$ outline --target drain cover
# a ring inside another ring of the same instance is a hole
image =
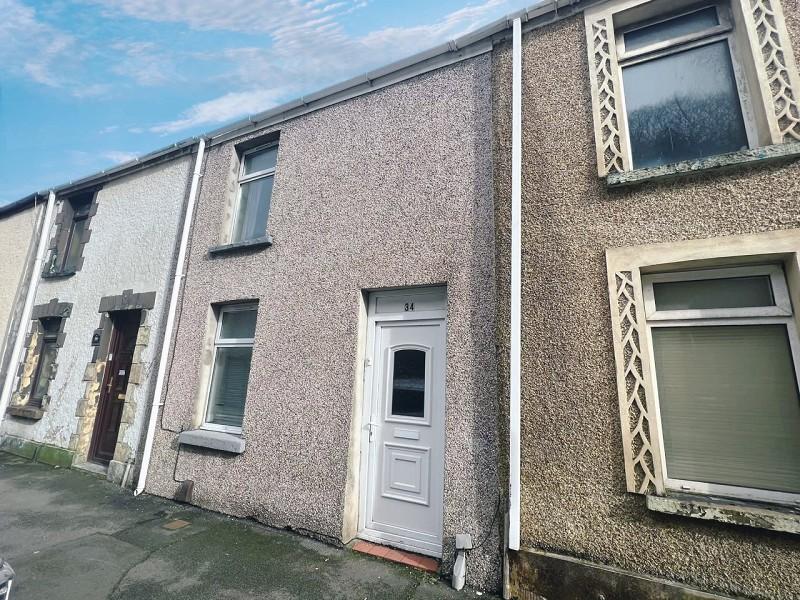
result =
[[[171,530],[176,530],[181,529],[190,525],[191,524],[187,521],[179,519],[169,521],[162,526],[164,529]]]

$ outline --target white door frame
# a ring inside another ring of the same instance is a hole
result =
[[[360,453],[358,533],[357,537],[379,543],[390,543],[395,547],[432,556],[441,557],[441,549],[437,552],[397,540],[391,540],[389,535],[378,537],[371,535],[366,529],[368,495],[372,492],[369,476],[370,462],[370,442],[369,427],[372,405],[376,401],[374,385],[375,363],[375,347],[376,331],[378,323],[397,322],[422,322],[435,320],[443,322],[445,341],[445,361],[443,373],[446,379],[447,367],[446,361],[447,349],[447,289],[444,285],[431,287],[407,288],[371,292],[368,297],[367,316],[367,332],[365,348],[364,381],[361,403],[360,430]],[[444,308],[438,309],[421,309],[378,314],[377,303],[379,298],[386,300],[426,292],[438,292],[444,294]],[[447,437],[444,418],[442,423],[443,433]],[[446,417],[446,405],[441,412]],[[446,402],[446,386],[443,401]],[[442,510],[444,507],[444,498],[442,498]]]

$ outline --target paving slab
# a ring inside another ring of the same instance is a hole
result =
[[[108,482],[82,472],[59,469],[0,453],[0,551],[17,571],[19,600],[99,600],[107,597],[116,600],[194,600],[198,598],[292,600],[418,600],[496,598],[490,595],[469,591],[457,592],[431,574],[255,523],[149,496],[137,497]],[[178,519],[188,524],[170,529]]]

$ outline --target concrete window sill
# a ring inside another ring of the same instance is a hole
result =
[[[800,534],[800,507],[796,508],[739,501],[726,498],[685,494],[677,494],[668,496],[647,496],[647,508],[652,511],[701,519],[791,533]]]
[[[45,413],[44,409],[23,405],[16,406],[10,406],[6,409],[6,413],[15,417],[38,421],[42,419]]]
[[[67,278],[72,276],[76,274],[76,271],[72,270],[65,271],[45,272],[41,275],[43,279],[50,279]]]
[[[246,251],[256,250],[272,246],[272,239],[270,234],[262,237],[235,243],[217,246],[209,248],[208,252],[209,256],[213,257]]]
[[[199,429],[185,431],[179,434],[179,444],[187,445],[211,449],[234,454],[242,454],[245,449],[245,441],[242,437],[233,434],[206,430]]]
[[[715,174],[732,170],[737,168],[765,166],[800,159],[800,143],[793,142],[709,157],[650,168],[638,169],[622,173],[613,173],[608,175],[606,179],[607,187],[611,189],[622,188],[652,182],[666,181],[696,174]]]

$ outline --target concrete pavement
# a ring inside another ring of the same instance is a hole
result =
[[[41,465],[0,452],[0,552],[17,572],[15,600],[192,599],[196,598],[295,600],[324,599],[361,600],[402,599],[406,600],[471,599],[479,597],[477,592],[456,592],[435,577],[404,567],[317,542],[288,532],[272,530],[252,522],[232,518],[150,496],[134,498],[131,493],[89,474]],[[190,525],[174,530],[164,529],[164,525],[179,519]]]

